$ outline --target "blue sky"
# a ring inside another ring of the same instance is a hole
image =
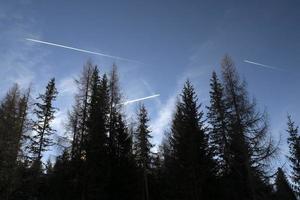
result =
[[[220,61],[225,52],[232,56],[242,77],[246,78],[250,95],[255,97],[260,108],[269,111],[270,130],[276,139],[282,133],[282,150],[286,153],[285,134],[286,113],[290,112],[300,125],[299,89],[300,81],[300,13],[300,2],[296,0],[244,1],[143,1],[139,0],[119,1],[45,1],[22,0],[18,1],[0,1],[0,8],[0,82],[2,95],[13,82],[17,82],[26,88],[31,81],[34,87],[34,93],[42,91],[49,78],[55,76],[60,94],[56,105],[60,108],[54,125],[61,133],[67,111],[72,103],[75,89],[72,79],[79,75],[84,63],[90,58],[99,66],[101,72],[108,72],[114,62],[118,65],[123,92],[125,99],[132,99],[159,93],[160,98],[144,101],[150,112],[153,133],[155,142],[159,142],[169,122],[175,101],[185,79],[190,78],[196,87],[200,100],[204,105],[208,103],[209,80],[212,70],[219,71]],[[30,42],[24,38],[38,39],[140,61],[141,63],[128,62]],[[273,70],[243,62],[244,59],[280,68],[282,70]],[[129,113],[134,113],[136,109],[135,103],[126,107]],[[279,159],[279,164],[285,163],[285,159]]]

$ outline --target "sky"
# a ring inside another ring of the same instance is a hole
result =
[[[99,66],[101,73],[109,72],[114,62],[118,66],[124,99],[129,100],[157,94],[161,94],[158,98],[149,99],[144,101],[150,113],[153,142],[159,144],[170,122],[177,96],[181,91],[184,81],[188,78],[194,83],[203,111],[209,100],[209,80],[213,69],[220,73],[220,61],[226,52],[232,57],[242,78],[246,79],[250,96],[256,99],[259,109],[269,112],[270,132],[276,140],[281,137],[281,152],[287,154],[287,146],[285,142],[286,117],[289,112],[300,125],[299,87],[300,83],[300,1],[293,0],[216,1],[212,0],[184,1],[171,0],[159,1],[123,0],[73,1],[56,1],[12,0],[0,2],[0,95],[3,96],[12,83],[17,82],[23,89],[33,84],[33,96],[42,91],[50,78],[55,77],[59,93],[56,105],[59,109],[53,125],[63,135],[66,115],[73,102],[73,96],[76,90],[73,80],[79,75],[85,62],[89,59]],[[121,60],[28,41],[26,38],[36,39],[129,59]],[[133,103],[126,105],[129,121],[137,110],[137,104]],[[287,160],[283,157],[277,161],[282,166]]]

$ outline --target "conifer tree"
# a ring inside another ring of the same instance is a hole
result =
[[[105,75],[101,81],[97,67],[93,70],[92,80],[91,102],[89,108],[89,116],[87,124],[88,129],[87,130],[88,133],[87,138],[87,154],[86,158],[87,166],[86,168],[88,191],[87,190],[88,199],[107,199],[107,194],[105,188],[108,183],[108,168],[109,164],[108,161],[107,134],[107,130],[108,102],[108,90],[107,79]]]
[[[288,120],[287,124],[288,128],[287,129],[287,133],[289,134],[288,138],[289,150],[290,154],[288,158],[289,158],[291,165],[292,171],[292,175],[291,175],[294,186],[298,195],[300,195],[300,136],[298,132],[298,125],[297,127],[289,114],[288,116]]]
[[[143,199],[148,200],[149,200],[149,189],[148,176],[149,174],[152,157],[151,153],[151,149],[153,146],[150,141],[152,137],[150,134],[149,126],[148,124],[149,120],[147,111],[144,105],[142,104],[141,103],[138,114],[138,119],[137,128],[135,132],[136,136],[135,137],[135,154],[138,166],[139,166],[142,172],[143,188]]]
[[[22,150],[21,147],[23,138],[26,131],[27,121],[28,102],[30,91],[29,89],[27,93],[22,94],[17,84],[15,84],[8,92],[4,98],[1,102],[0,107],[0,199],[9,199],[15,188],[18,182],[20,177],[17,177],[18,164],[17,159],[18,161],[19,154]]]
[[[174,117],[172,121],[170,139],[170,155],[171,163],[168,167],[169,175],[175,179],[168,185],[173,188],[173,194],[172,198],[179,199],[193,199],[197,200],[204,196],[204,185],[210,175],[210,167],[211,160],[208,151],[208,143],[202,118],[203,112],[199,110],[200,106],[197,101],[198,101],[196,94],[193,87],[189,81],[187,81],[184,86],[181,96],[177,103]]]
[[[277,175],[275,182],[276,191],[275,192],[275,199],[278,200],[297,200],[297,199],[291,187],[289,182],[281,168],[278,168]]]
[[[136,174],[136,166],[132,150],[132,137],[129,133],[128,128],[124,119],[124,116],[122,112],[121,95],[117,70],[117,68],[114,64],[109,78],[109,100],[108,137],[109,158],[110,168],[110,181],[108,190],[110,199],[133,199],[135,194],[134,188],[136,188],[135,182]]]
[[[230,194],[232,199],[237,199],[246,198],[250,199],[267,198],[263,196],[267,186],[266,185],[267,179],[265,170],[268,165],[268,161],[276,151],[271,138],[268,134],[268,126],[265,115],[257,111],[255,102],[250,102],[246,89],[246,85],[245,81],[241,81],[235,67],[234,63],[230,57],[227,54],[222,61],[222,72],[226,104],[228,105],[229,113],[229,124],[228,128],[230,140],[230,158],[231,190]]]
[[[80,160],[85,159],[86,154],[87,134],[87,129],[88,113],[91,99],[92,81],[92,77],[95,67],[89,59],[85,65],[84,64],[83,70],[79,79],[75,81],[77,85],[77,92],[75,96],[75,106],[74,104],[73,109],[69,114],[69,122],[68,127],[73,139],[72,142],[71,153],[71,157],[73,161],[80,162]]]
[[[52,78],[47,85],[46,90],[44,94],[40,94],[37,99],[41,101],[36,103],[35,102],[35,107],[33,112],[36,116],[36,120],[34,121],[33,128],[34,133],[31,138],[31,144],[30,149],[33,156],[34,161],[38,163],[40,162],[42,157],[42,153],[48,149],[48,147],[53,145],[52,136],[56,131],[51,127],[51,123],[54,119],[54,115],[57,108],[53,107],[53,103],[56,99],[58,93],[55,84],[55,80],[56,79]]]
[[[222,85],[217,77],[217,73],[213,71],[210,85],[211,89],[210,94],[210,105],[208,108],[208,112],[207,116],[210,126],[209,133],[211,149],[212,149],[214,157],[216,157],[216,162],[218,166],[218,172],[224,175],[228,173],[229,163],[229,146],[228,123],[228,108],[225,101],[224,90]]]

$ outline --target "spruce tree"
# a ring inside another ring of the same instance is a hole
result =
[[[208,112],[207,116],[209,125],[210,123],[209,133],[210,143],[213,154],[216,159],[216,162],[218,166],[218,173],[222,175],[227,175],[229,168],[229,146],[228,123],[229,125],[228,118],[228,107],[226,104],[223,87],[218,78],[216,72],[213,71],[210,85],[211,89],[210,94],[210,105],[208,108]]]
[[[48,147],[53,146],[53,141],[52,136],[56,131],[51,127],[51,123],[54,119],[54,114],[57,109],[53,105],[53,103],[56,99],[58,93],[55,84],[55,80],[56,79],[52,78],[47,85],[46,90],[44,94],[40,94],[37,99],[41,102],[34,103],[35,107],[33,112],[36,116],[33,126],[33,130],[34,132],[31,138],[31,144],[30,149],[33,156],[34,161],[38,163],[40,162],[42,157],[42,153],[48,149]]]
[[[292,173],[291,177],[296,191],[299,196],[300,194],[300,136],[298,132],[298,125],[297,127],[289,114],[288,116],[288,120],[287,124],[288,128],[287,129],[287,133],[290,135],[288,136],[289,152],[290,154],[288,158],[289,158],[291,165]]]
[[[285,175],[281,168],[278,168],[277,174],[275,182],[276,192],[275,190],[275,195],[274,195],[276,200],[297,200],[297,199],[288,180]]]
[[[108,144],[107,132],[108,100],[108,88],[106,76],[105,75],[101,81],[99,74],[97,67],[94,70],[92,77],[92,83],[91,100],[89,108],[89,116],[87,124],[88,129],[87,130],[88,133],[87,138],[87,154],[86,159],[87,165],[85,170],[88,188],[87,194],[89,199],[107,199],[107,194],[105,188],[108,183],[108,152],[107,144]]]
[[[135,132],[135,154],[137,162],[138,165],[141,170],[142,174],[143,186],[142,192],[143,190],[143,199],[148,200],[149,200],[149,183],[148,178],[150,170],[151,160],[152,160],[151,149],[153,146],[150,141],[152,137],[150,134],[149,126],[148,124],[149,120],[147,111],[144,105],[142,104],[141,103],[138,114],[138,119],[137,128]]]
[[[204,197],[204,185],[210,175],[210,167],[211,159],[208,152],[208,143],[202,118],[203,116],[203,112],[199,110],[200,106],[197,101],[198,101],[194,88],[188,80],[184,86],[182,93],[177,103],[176,108],[171,127],[171,131],[169,140],[170,144],[169,165],[167,165],[168,175],[174,179],[170,182],[169,187],[172,188],[171,198],[178,199],[193,199],[197,200]]]

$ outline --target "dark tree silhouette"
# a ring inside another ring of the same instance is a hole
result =
[[[229,147],[229,130],[228,132],[229,124],[229,113],[228,106],[225,100],[224,91],[223,87],[218,78],[216,72],[213,71],[210,85],[211,89],[210,94],[210,106],[208,106],[208,112],[207,116],[210,126],[209,131],[210,145],[213,152],[214,157],[215,157],[218,169],[217,170],[219,175],[225,175],[229,173],[229,160],[230,156]]]
[[[17,160],[22,150],[21,148],[23,136],[26,131],[27,120],[28,102],[30,91],[29,89],[27,93],[22,94],[17,84],[15,84],[8,92],[4,98],[1,102],[0,109],[0,199],[9,199],[18,183],[20,181],[16,175],[18,171]]]
[[[143,199],[148,200],[149,200],[149,184],[148,179],[150,168],[152,158],[151,157],[151,148],[154,146],[150,143],[150,139],[153,137],[150,135],[149,125],[148,124],[149,120],[147,111],[144,105],[142,104],[141,104],[139,109],[137,123],[137,128],[135,132],[135,136],[136,140],[135,145],[135,152],[137,163],[142,173],[143,187],[142,192],[143,190]]]
[[[289,114],[288,116],[288,120],[287,124],[288,128],[287,129],[287,133],[289,134],[288,138],[289,150],[290,154],[288,158],[289,158],[291,165],[292,171],[292,175],[291,175],[294,185],[296,191],[299,196],[300,194],[300,136],[298,132],[298,125],[297,127]]]
[[[268,182],[265,171],[268,165],[268,160],[272,158],[276,150],[270,137],[268,137],[268,125],[266,119],[266,115],[256,111],[256,103],[250,101],[246,89],[246,85],[245,81],[241,81],[235,67],[234,63],[230,57],[227,54],[222,61],[222,72],[224,88],[226,103],[229,107],[229,117],[228,121],[230,122],[228,127],[230,139],[230,164],[232,191],[230,192],[232,195],[231,199],[239,199],[243,198],[250,199],[263,199],[267,197],[264,195],[268,189],[265,182]]]
[[[281,168],[278,168],[277,175],[275,182],[276,191],[275,194],[275,199],[278,200],[295,200],[297,199],[286,177],[284,173]]]
[[[49,82],[46,88],[46,90],[44,94],[40,94],[37,99],[41,101],[42,102],[39,102],[35,103],[35,107],[33,112],[36,116],[36,120],[34,121],[33,128],[34,133],[31,138],[31,143],[30,150],[33,156],[34,161],[39,162],[40,162],[42,157],[42,153],[48,149],[48,147],[52,146],[53,142],[51,137],[54,133],[56,131],[52,129],[51,124],[54,118],[54,114],[56,110],[56,109],[53,105],[53,100],[54,102],[58,93],[55,86],[55,80],[54,78],[49,81]]]
[[[196,200],[201,199],[204,193],[203,189],[210,174],[210,167],[211,160],[208,151],[208,143],[203,122],[202,120],[203,112],[199,110],[200,106],[197,102],[198,100],[193,87],[189,80],[185,84],[182,92],[176,106],[176,111],[172,123],[170,138],[169,137],[170,145],[169,143],[170,151],[169,158],[172,164],[167,166],[169,171],[169,175],[174,179],[170,184],[170,187],[173,187],[172,198],[177,199],[194,199]]]

